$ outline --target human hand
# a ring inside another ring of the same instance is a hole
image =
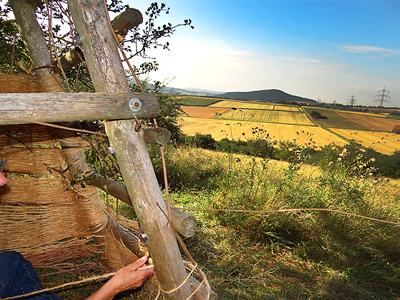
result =
[[[153,274],[154,270],[154,266],[152,265],[146,266],[145,264],[148,258],[144,256],[133,263],[119,270],[110,280],[115,287],[118,293],[128,290],[137,288],[141,286],[147,277]]]
[[[152,275],[154,271],[154,265],[146,266],[145,264],[148,258],[144,256],[133,263],[121,269],[101,288],[96,292],[85,300],[110,300],[119,293],[128,290],[137,288],[142,285],[144,281],[148,276]]]
[[[6,184],[7,183],[7,179],[0,171],[0,186],[2,186]]]

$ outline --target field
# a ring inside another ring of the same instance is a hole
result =
[[[296,112],[300,111],[298,107],[293,105],[287,105],[275,104],[259,102],[251,101],[228,100],[227,100],[222,100],[209,106],[214,107],[226,107],[240,109],[252,109],[273,110],[277,110],[292,111]]]
[[[184,133],[189,135],[193,135],[197,133],[207,134],[211,134],[215,140],[220,140],[224,138],[239,140],[255,139],[258,137],[253,135],[254,127],[263,128],[272,140],[280,141],[291,140],[295,137],[297,142],[303,144],[312,138],[312,142],[317,146],[322,146],[334,142],[340,144],[347,143],[337,136],[328,132],[321,128],[312,126],[290,125],[253,122],[247,122],[227,121],[215,119],[197,118],[184,117],[181,124],[183,124],[182,128]]]
[[[395,125],[399,124],[399,121],[397,120],[390,119],[373,115],[366,115],[354,113],[344,112],[339,112],[339,115],[342,116],[347,119],[351,119],[351,121],[359,125],[361,125],[372,131],[384,131],[388,132],[392,131]]]
[[[183,110],[187,114],[181,120],[182,129],[185,134],[192,135],[199,133],[212,135],[214,139],[219,140],[226,138],[237,140],[246,140],[266,137],[254,136],[252,127],[263,128],[272,140],[276,141],[293,140],[294,136],[299,143],[303,144],[313,138],[313,144],[320,146],[326,145],[332,142],[342,144],[349,140],[353,140],[367,148],[372,148],[378,152],[391,155],[395,150],[400,150],[399,135],[390,133],[395,125],[399,124],[399,120],[388,118],[387,114],[379,113],[356,112],[312,107],[302,107],[309,115],[313,110],[328,118],[326,119],[312,119],[323,127],[316,126],[299,107],[292,105],[274,104],[257,102],[190,97],[198,105],[209,105],[201,107],[183,106]]]
[[[322,108],[304,107],[304,108],[310,115],[312,111],[319,112],[322,116],[326,116],[328,119],[313,119],[317,122],[323,126],[329,128],[349,129],[358,130],[383,131],[390,132],[399,121],[397,120],[389,119],[379,115],[362,113],[341,111]]]
[[[201,107],[185,106],[181,106],[182,110],[184,111],[186,115],[190,117],[203,118],[211,118],[215,117],[217,113],[222,113],[222,114],[229,110],[229,108],[208,107]]]
[[[259,102],[241,101],[237,100],[223,100],[209,106],[214,107],[225,107],[230,108],[245,109],[243,108],[252,109],[268,109],[272,110],[274,106],[275,105]]]
[[[400,150],[400,135],[392,133],[371,131],[358,131],[347,129],[330,129],[340,135],[350,140],[354,139],[355,142],[360,144],[368,148],[372,148],[377,151],[381,153],[390,155],[396,150]]]
[[[196,97],[184,96],[186,97],[182,97],[180,101],[181,105],[192,106],[208,106],[214,103],[221,101],[221,99],[212,98],[200,97]]]
[[[270,123],[295,124],[298,125],[314,125],[307,117],[303,112],[298,111],[270,110],[266,110],[256,109],[258,110],[250,109],[240,109],[238,110],[231,110],[226,112],[214,118],[221,118],[227,120],[250,121]]]

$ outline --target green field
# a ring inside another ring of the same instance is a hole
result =
[[[222,101],[222,99],[210,98],[201,97],[197,97],[185,96],[184,98],[183,96],[180,102],[181,105],[190,106],[208,106],[215,103]]]

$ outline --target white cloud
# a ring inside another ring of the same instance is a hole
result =
[[[365,53],[384,54],[397,54],[400,52],[395,50],[384,48],[372,46],[360,45],[358,46],[342,46],[342,49],[347,52],[360,53]]]

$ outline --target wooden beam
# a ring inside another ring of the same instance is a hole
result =
[[[127,8],[124,12],[115,17],[113,21],[112,22],[112,27],[114,30],[118,38],[118,41],[121,42],[125,37],[129,31],[130,30],[143,22],[143,17],[140,11],[136,9],[132,8]]]
[[[139,118],[152,118],[157,116],[159,111],[159,104],[155,94],[145,94],[117,93],[113,94],[91,93],[41,93],[17,94],[12,93],[8,94],[0,94],[0,125],[29,123],[29,120],[33,121],[48,122],[65,122],[85,120],[102,120],[133,119],[133,112]]]
[[[172,300],[192,299],[190,283],[186,279],[186,272],[174,233],[168,221],[158,206],[167,211],[163,197],[157,181],[146,145],[134,128],[134,124],[128,121],[119,120],[105,123],[106,132],[115,151],[127,189],[142,228],[149,238],[147,245],[153,259],[158,279],[165,299]],[[99,0],[88,1],[84,0],[68,0],[69,8],[77,31],[82,38],[83,43],[82,48],[94,87],[99,92],[129,92],[129,87],[119,55],[117,46],[110,27],[103,1]]]
[[[100,174],[96,173],[89,177],[90,183],[95,186],[101,189],[120,200],[129,205],[133,206],[125,185],[106,177],[105,177]],[[191,215],[181,211],[179,209],[171,207],[171,216],[173,223],[174,229],[185,237],[188,238],[194,236],[197,226],[197,222],[195,218]]]
[[[59,74],[61,74],[61,68],[66,71],[67,71],[78,65],[80,63],[85,61],[84,58],[83,52],[78,48],[74,48],[68,52],[63,56],[60,59],[61,67],[62,68],[59,67],[56,61],[53,62],[54,68],[54,73]]]

